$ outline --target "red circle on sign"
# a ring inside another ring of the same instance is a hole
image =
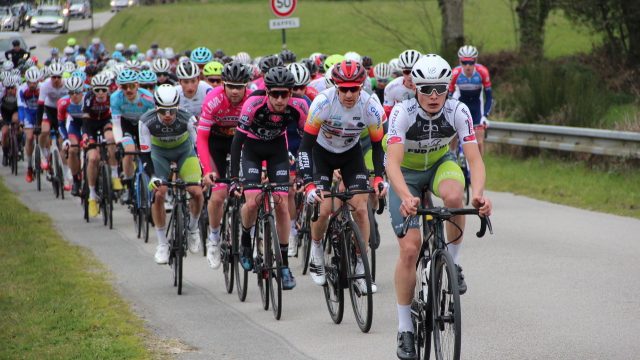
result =
[[[295,9],[297,4],[297,0],[271,0],[271,6],[272,10],[276,16],[281,17],[287,17],[291,15]]]

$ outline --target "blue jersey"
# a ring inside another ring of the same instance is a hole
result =
[[[121,121],[126,121],[133,125],[137,128],[138,121],[142,115],[149,110],[155,109],[155,105],[153,95],[148,90],[142,89],[138,89],[138,94],[133,102],[129,101],[122,90],[118,90],[111,95],[110,100],[110,104],[113,127],[113,131],[115,140],[118,144],[122,140],[123,136],[122,125]]]
[[[459,100],[467,105],[472,114],[473,123],[476,125],[480,124],[481,117],[489,115],[492,104],[492,96],[491,83],[488,69],[484,66],[479,64],[475,64],[475,68],[471,77],[466,77],[461,67],[459,66],[453,69],[451,82],[449,86],[449,91],[450,95],[454,93],[456,86],[460,93]],[[481,92],[484,91],[484,109],[481,109]]]
[[[19,119],[20,123],[25,124],[25,122],[30,125],[32,125],[28,127],[32,127],[35,123],[38,105],[39,91],[39,86],[34,90],[29,89],[28,85],[26,83],[19,87],[18,94],[18,107]]]

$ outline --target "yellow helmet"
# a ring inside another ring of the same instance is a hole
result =
[[[223,64],[217,61],[211,61],[206,64],[203,69],[203,75],[206,76],[222,76]]]

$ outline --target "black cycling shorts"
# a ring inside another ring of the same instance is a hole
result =
[[[82,131],[83,136],[93,141],[97,141],[97,135],[98,131],[102,131],[103,136],[106,131],[111,131],[112,125],[110,120],[83,120]]]
[[[317,144],[314,145],[312,154],[313,168],[313,179],[318,189],[325,191],[330,191],[334,169],[339,169],[344,183],[347,189],[352,190],[364,190],[368,189],[368,171],[365,166],[363,153],[360,145],[358,144],[352,148],[343,153],[337,154],[329,151]]]
[[[263,161],[267,161],[267,176],[270,182],[283,183],[289,182],[289,163],[287,146],[285,137],[281,136],[273,140],[267,141],[247,138],[242,149],[241,164],[241,175],[242,181],[246,184],[257,184],[261,183],[261,170]],[[281,194],[288,194],[288,187],[276,187],[275,192]]]
[[[59,122],[57,117],[58,113],[57,109],[58,108],[54,107],[45,106],[44,109],[44,113],[46,114],[47,120],[46,120],[50,125],[50,129],[53,130],[58,131]]]
[[[228,178],[227,171],[227,155],[230,154],[233,137],[225,137],[210,135],[208,140],[209,152],[214,166],[214,170],[220,178]]]
[[[130,136],[133,140],[137,148],[139,148],[139,138],[138,123],[134,124],[131,122],[125,119],[121,118],[121,126],[123,137]]]

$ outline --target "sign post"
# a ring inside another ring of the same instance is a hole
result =
[[[271,19],[269,22],[269,27],[271,30],[278,29],[282,29],[282,48],[286,49],[286,28],[298,28],[300,25],[299,18],[288,18],[294,11],[297,4],[297,0],[270,0],[272,12],[281,19]]]

